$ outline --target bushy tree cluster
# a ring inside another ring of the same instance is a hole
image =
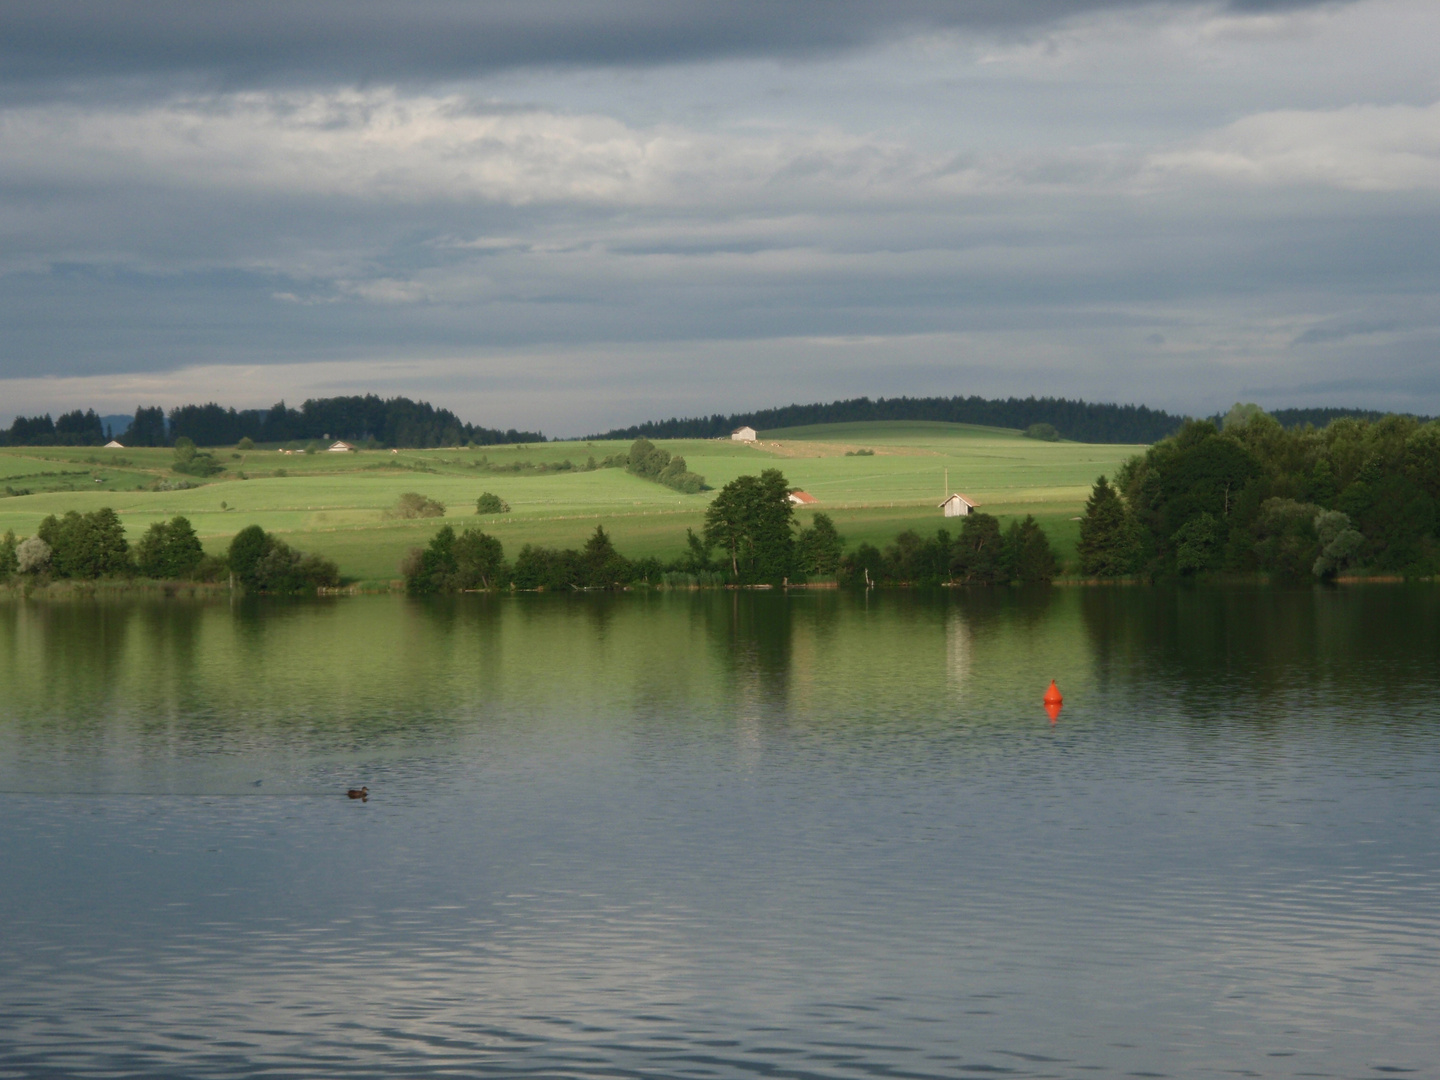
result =
[[[1393,415],[1375,422],[1344,417],[1321,429],[1310,427],[1288,430],[1260,410],[1243,408],[1227,416],[1222,430],[1211,421],[1194,421],[1125,465],[1116,480],[1124,498],[1123,508],[1098,482],[1082,525],[1081,557],[1087,572],[1107,574],[1141,570],[1149,574],[1264,571],[1284,577],[1331,576],[1348,566],[1418,575],[1440,572],[1440,423]]]
[[[951,582],[970,585],[1038,584],[1052,581],[1058,571],[1058,564],[1046,534],[1032,516],[1011,522],[1004,532],[995,516],[976,511],[963,518],[958,537],[943,528],[928,538],[908,529],[883,551],[864,543],[841,561],[841,578],[852,583],[899,583],[921,585]]]
[[[509,504],[499,496],[490,492],[484,492],[476,499],[476,514],[483,515],[496,515],[510,512],[511,508]]]
[[[69,512],[62,516],[50,515],[40,523],[36,535],[18,542],[11,531],[0,544],[0,579],[13,573],[46,574],[52,577],[87,580],[137,574],[148,578],[172,580],[195,577],[205,555],[189,521],[180,515],[167,522],[154,522],[133,550],[127,541],[124,528],[117,514],[108,507],[88,513]]]
[[[200,542],[187,518],[176,515],[168,522],[154,522],[134,548],[136,570],[143,577],[162,580],[178,580],[192,576],[205,558]]]
[[[694,494],[706,489],[704,477],[689,471],[685,459],[681,456],[671,454],[643,438],[637,438],[627,453],[608,456],[603,463],[603,467],[622,467],[632,474],[664,485],[687,494]]]
[[[12,530],[0,539],[0,581],[15,574],[75,579],[139,576],[162,581],[219,579],[228,568],[247,591],[271,593],[297,593],[340,584],[338,570],[332,561],[299,552],[255,525],[242,530],[233,539],[225,559],[206,556],[190,521],[182,516],[152,523],[135,546],[128,545],[123,526],[112,508],[103,508],[85,515],[74,511],[42,520],[35,535],[18,541]]]
[[[443,517],[446,511],[446,504],[417,492],[405,492],[399,496],[394,507],[386,512],[386,516],[401,519],[411,519]]]
[[[181,436],[175,440],[172,470],[177,473],[202,477],[211,476],[223,470],[223,466],[209,453],[198,451],[194,442],[188,436]]]
[[[479,530],[466,529],[457,536],[453,528],[447,524],[439,530],[425,549],[413,549],[402,565],[402,573],[406,580],[407,590],[414,594],[427,594],[496,588],[508,582],[509,576],[501,542]]]
[[[420,595],[512,587],[529,590],[606,589],[623,587],[635,581],[657,579],[664,568],[655,560],[632,561],[619,554],[604,527],[599,525],[581,549],[555,549],[533,544],[523,546],[512,566],[506,562],[501,541],[477,529],[466,529],[457,534],[449,525],[440,528],[426,548],[411,550],[400,567],[410,593]]]
[[[72,510],[61,517],[50,515],[40,523],[36,534],[50,549],[49,570],[55,577],[91,579],[124,575],[132,571],[129,546],[119,516],[111,509],[107,507],[85,514]]]
[[[256,524],[241,530],[232,540],[227,555],[228,568],[236,581],[247,593],[290,594],[312,592],[319,588],[339,585],[338,568],[334,562],[316,555],[307,555],[292,548],[282,540],[266,532]]]
[[[513,576],[515,587],[524,589],[605,588],[621,587],[658,570],[659,564],[640,566],[620,555],[602,526],[597,525],[595,532],[580,551],[550,549],[535,545],[525,545],[517,556]]]

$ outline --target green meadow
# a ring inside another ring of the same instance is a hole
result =
[[[502,540],[510,557],[525,543],[578,547],[600,522],[627,556],[679,556],[687,527],[698,530],[712,492],[738,476],[774,467],[818,502],[796,512],[802,523],[818,510],[829,513],[851,547],[863,540],[882,546],[907,527],[928,533],[946,524],[937,506],[949,485],[1001,519],[1032,513],[1042,522],[1063,560],[1073,558],[1078,516],[1096,476],[1113,471],[1142,447],[1107,444],[1049,443],[1024,438],[1018,431],[941,423],[883,422],[828,425],[768,431],[754,444],[715,440],[658,440],[658,446],[685,457],[691,469],[705,476],[712,491],[689,496],[613,468],[584,472],[587,461],[628,450],[628,442],[584,441],[468,449],[294,453],[269,449],[212,451],[225,471],[204,480],[173,473],[170,449],[0,448],[0,532],[33,533],[45,515],[110,506],[120,514],[132,543],[153,522],[181,514],[189,518],[209,551],[220,552],[239,528],[257,523],[297,547],[333,558],[347,579],[373,584],[393,580],[406,549],[424,544],[441,524],[482,527]],[[395,520],[386,514],[406,491],[415,491],[447,504],[445,519]],[[475,499],[486,490],[508,501],[513,512],[495,517],[474,514]],[[577,471],[542,472],[524,467],[566,461]],[[156,490],[183,483],[195,485],[182,490]],[[522,472],[496,471],[519,464]]]

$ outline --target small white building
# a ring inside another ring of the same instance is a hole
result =
[[[125,449],[124,445],[115,439],[112,439],[105,444],[103,448],[108,449]]]
[[[327,448],[327,452],[353,452],[356,448],[347,442],[343,441],[336,441]]]
[[[789,493],[788,498],[791,503],[795,505],[808,505],[816,503],[818,499],[804,491],[798,489]]]
[[[961,494],[957,493],[947,497],[939,506],[943,511],[943,517],[956,517],[969,515],[979,504]]]
[[[755,442],[758,438],[758,432],[753,427],[747,426],[743,426],[734,430],[730,437],[732,441]]]

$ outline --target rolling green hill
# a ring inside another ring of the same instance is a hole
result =
[[[588,461],[626,450],[628,443],[596,441],[460,449],[287,454],[271,449],[215,452],[225,471],[203,480],[172,473],[173,453],[166,449],[0,448],[0,489],[32,492],[0,498],[0,532],[32,533],[46,514],[111,506],[121,515],[133,543],[151,522],[179,514],[189,517],[209,550],[220,551],[239,529],[254,522],[298,547],[336,559],[344,576],[364,582],[391,581],[406,549],[426,543],[443,519],[397,520],[385,516],[402,492],[417,491],[448,505],[445,521],[459,527],[479,525],[500,538],[511,556],[526,542],[576,547],[602,522],[626,555],[671,558],[682,551],[686,527],[698,529],[712,492],[686,495],[615,469],[584,470]],[[1075,522],[1096,475],[1108,474],[1141,447],[1106,444],[1046,443],[1024,438],[1012,430],[927,422],[873,422],[813,426],[764,433],[754,445],[720,440],[659,440],[716,489],[738,476],[773,467],[819,502],[797,513],[802,522],[818,510],[830,513],[851,546],[863,540],[883,546],[905,527],[930,532],[944,523],[937,508],[948,483],[1000,517],[1034,512],[1066,558],[1074,551]],[[481,491],[495,492],[514,508],[508,515],[480,518],[472,510]],[[569,460],[571,471],[537,471]]]

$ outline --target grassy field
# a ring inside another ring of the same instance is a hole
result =
[[[30,534],[47,514],[111,506],[121,515],[133,543],[150,523],[181,513],[190,519],[209,550],[219,552],[239,528],[257,523],[300,548],[334,558],[347,578],[370,584],[391,580],[406,549],[426,543],[442,520],[397,521],[385,516],[402,492],[417,491],[448,505],[446,521],[458,527],[478,525],[502,539],[511,557],[524,542],[576,547],[602,522],[625,555],[671,557],[682,551],[686,527],[699,528],[711,492],[688,496],[614,469],[583,471],[587,461],[623,451],[629,444],[603,441],[424,451],[288,454],[272,449],[213,451],[226,471],[204,481],[174,474],[170,449],[0,448],[0,531]],[[883,546],[905,527],[929,533],[945,524],[937,508],[947,483],[1001,518],[1034,512],[1065,559],[1073,556],[1076,522],[1096,475],[1108,474],[1142,447],[1030,441],[1016,431],[937,423],[881,423],[816,426],[765,432],[755,445],[712,440],[661,440],[658,445],[684,458],[715,489],[738,476],[774,466],[819,501],[797,515],[803,523],[816,510],[831,514],[850,546],[865,540]],[[505,516],[480,518],[472,510],[481,491],[496,492],[514,508]],[[514,465],[556,464],[566,459],[581,469],[573,472],[493,472]],[[155,490],[184,482],[196,485],[182,490]]]

